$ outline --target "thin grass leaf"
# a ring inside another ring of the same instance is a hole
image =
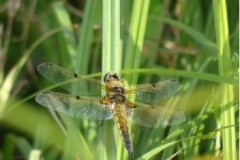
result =
[[[218,75],[201,72],[189,71],[177,70],[173,69],[155,68],[147,69],[141,68],[139,69],[126,69],[122,71],[122,74],[129,74],[133,73],[146,74],[155,74],[172,76],[176,76],[188,78],[199,79],[212,82],[221,83],[226,83],[228,84],[237,86],[238,84],[238,80],[236,79]]]
[[[93,37],[93,30],[95,23],[96,20],[95,15],[98,9],[99,3],[99,1],[91,0],[88,1],[85,2],[87,2],[85,8],[85,10],[82,24],[79,37],[79,42],[76,55],[73,60],[75,73],[76,72],[81,74],[85,74],[84,75],[88,73],[89,64],[90,60],[90,54]]]
[[[178,21],[172,19],[166,18],[161,18],[162,21],[171,25],[179,29],[184,31],[185,32],[193,38],[199,43],[207,49],[211,51],[211,53],[216,54],[217,50],[217,47],[215,43],[211,41],[204,35],[192,28]]]
[[[120,35],[120,1],[118,0],[114,1],[114,2],[110,0],[103,0],[103,34],[102,65],[102,78],[107,72],[112,71],[119,72],[121,68],[121,59],[122,57]],[[115,147],[113,142],[114,138],[111,138],[107,136],[109,132],[109,131],[113,132],[109,127],[109,125],[105,125],[103,129],[103,134],[105,135],[103,141],[107,142],[108,141],[112,142],[113,143],[104,143],[106,144],[104,154],[106,154],[106,147],[107,147],[111,150],[107,150],[108,154],[102,157],[102,159],[104,159],[108,157],[111,159],[118,157],[119,153],[119,152],[116,153]]]
[[[140,62],[142,49],[143,41],[145,33],[145,30],[147,22],[148,12],[150,1],[148,0],[144,0],[146,1],[134,1],[132,13],[131,17],[131,21],[129,29],[129,36],[127,41],[127,46],[124,63],[124,68],[139,68],[140,66]],[[127,79],[130,84],[136,84],[137,80],[137,76],[129,76]]]
[[[31,150],[29,155],[28,160],[41,160],[41,151],[37,149],[32,149],[34,150]]]
[[[63,2],[56,2],[52,4],[52,9],[55,16],[55,24],[53,25],[60,27],[61,29],[59,40],[60,40],[60,51],[64,53],[60,54],[61,58],[61,60],[65,66],[66,65],[71,64],[70,62],[75,62],[76,54],[76,50],[77,50],[76,46],[76,42],[73,29],[72,24],[69,13],[67,11]],[[72,64],[71,66],[76,66],[76,64]]]
[[[218,51],[218,55],[219,73],[221,76],[232,77],[231,73],[232,73],[231,53],[229,41],[229,33],[227,10],[226,1],[224,0],[213,0],[213,6],[215,23],[217,43]],[[221,115],[222,125],[223,127],[230,126],[235,124],[235,117],[233,101],[234,101],[234,95],[233,86],[225,84],[221,84],[220,88],[221,98],[220,104],[221,110]],[[237,159],[236,140],[236,132],[235,127],[231,127],[222,131],[223,149],[223,153],[224,159],[231,159],[233,160]]]
[[[47,33],[40,38],[34,42],[33,43],[29,48],[29,49],[25,51],[25,52],[21,58],[18,62],[18,63],[14,65],[11,70],[7,75],[0,89],[0,103],[1,101],[0,113],[4,111],[6,106],[5,105],[10,95],[10,93],[18,76],[19,75],[21,70],[25,64],[30,55],[34,49],[48,38],[54,34],[60,31],[59,30],[58,28]]]

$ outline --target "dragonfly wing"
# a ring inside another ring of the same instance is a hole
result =
[[[177,92],[180,87],[180,85],[178,81],[176,80],[165,80],[167,81],[163,81],[151,84],[146,84],[138,85],[130,87],[127,91],[127,93],[132,94],[136,93],[135,100],[135,101],[139,101],[139,102],[151,104],[159,102],[159,101],[168,97],[172,95]]]
[[[40,74],[50,81],[54,83],[58,83],[67,82],[60,86],[62,88],[66,90],[71,92],[74,95],[97,96],[101,95],[101,91],[104,87],[101,83],[101,82],[95,79],[88,79],[78,75],[74,73],[72,73],[64,69],[63,68],[51,63],[43,63],[38,66],[37,69]]]
[[[163,126],[167,126],[172,125],[183,122],[186,118],[183,112],[170,107],[167,107],[153,106],[141,103],[135,103],[136,107],[132,109],[132,114],[130,118],[132,121],[140,125],[148,127]]]
[[[52,92],[43,92],[36,96],[35,101],[36,99],[36,102],[46,107],[48,107],[52,109],[66,114],[72,116],[80,118],[92,119],[101,120],[111,119],[112,115],[111,111],[105,109],[103,104],[100,102],[102,98],[94,97],[74,96],[60,93]]]

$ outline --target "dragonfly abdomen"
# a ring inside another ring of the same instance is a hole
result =
[[[121,135],[126,148],[128,150],[129,154],[133,156],[133,150],[132,143],[129,133],[127,117],[125,106],[125,104],[123,103],[116,103],[113,109],[113,112],[114,118],[117,124],[120,134]]]

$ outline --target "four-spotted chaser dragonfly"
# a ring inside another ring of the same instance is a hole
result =
[[[39,73],[52,82],[55,83],[69,82],[60,86],[70,92],[72,95],[47,91],[36,96],[36,102],[42,105],[75,117],[88,119],[103,120],[114,119],[117,125],[125,146],[129,153],[129,154],[133,156],[133,148],[129,133],[128,124],[128,118],[137,124],[148,127],[159,126],[166,126],[176,124],[185,121],[185,117],[184,113],[176,109],[169,107],[160,106],[157,102],[170,96],[176,92],[180,86],[177,80],[168,80],[151,84],[142,84],[128,87],[124,87],[123,81],[117,73],[111,72],[107,73],[104,77],[103,80],[105,84],[102,84],[101,81],[95,79],[85,78],[74,73],[69,72],[62,68],[51,63],[44,63],[39,65],[37,69]],[[135,101],[130,100],[130,95],[135,95]],[[101,96],[104,90],[106,95]]]

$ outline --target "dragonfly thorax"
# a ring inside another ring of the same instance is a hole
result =
[[[109,99],[112,99],[113,102],[118,103],[125,103],[127,99],[126,98],[125,88],[123,87],[111,86],[111,89],[108,93],[107,91],[107,96],[111,98]]]
[[[112,91],[114,94],[121,95],[125,94],[125,89],[123,87],[119,87],[113,86],[112,89]]]
[[[104,77],[105,87],[106,85],[107,96],[113,100],[114,102],[121,103],[125,103],[126,101],[126,93],[123,82],[120,78],[119,74],[112,72],[107,73]]]
[[[119,95],[115,94],[111,96],[111,99],[116,103],[126,103],[126,99],[127,100],[125,95]]]

